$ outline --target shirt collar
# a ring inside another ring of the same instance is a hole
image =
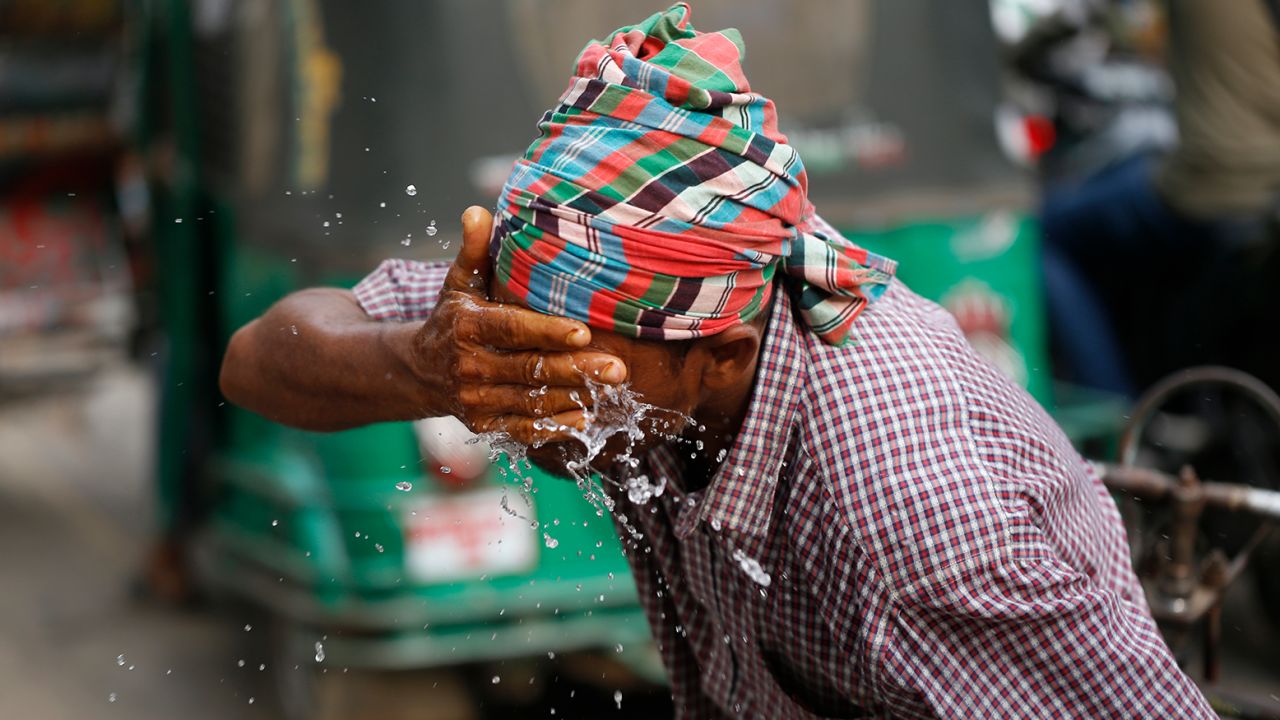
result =
[[[773,496],[802,395],[800,380],[805,367],[801,359],[802,346],[795,323],[788,294],[779,286],[758,362],[752,396],[746,416],[728,454],[695,507],[688,510],[693,516],[677,528],[677,535],[690,533],[702,519],[717,529],[727,529],[757,535],[767,532],[771,520]]]

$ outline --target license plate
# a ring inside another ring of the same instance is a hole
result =
[[[417,582],[435,583],[522,573],[535,567],[538,552],[537,537],[531,525],[534,519],[532,508],[519,501],[514,491],[498,487],[489,487],[462,493],[425,497],[410,503],[405,512],[405,565],[408,576]],[[513,509],[518,507],[522,517],[514,517],[503,508],[503,494],[509,494],[508,502]]]

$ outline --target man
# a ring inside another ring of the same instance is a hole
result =
[[[669,412],[658,412],[667,428],[636,441],[631,462],[608,464],[620,446],[597,459],[681,717],[1214,717],[1194,685],[1176,668],[1147,611],[1114,506],[1100,483],[1039,406],[973,352],[947,314],[892,279],[893,263],[852,246],[812,213],[801,162],[778,131],[773,104],[747,87],[737,32],[696,33],[681,4],[583,49],[574,79],[504,188],[495,220],[476,207],[463,214],[464,245],[452,267],[390,260],[350,292],[312,289],[286,298],[232,338],[222,383],[228,398],[279,421],[317,430],[451,413],[479,432],[502,431],[539,447],[537,460],[552,468],[583,455],[568,439],[586,420],[589,383],[627,383],[647,402]],[[619,477],[668,483],[661,495],[625,492]]]

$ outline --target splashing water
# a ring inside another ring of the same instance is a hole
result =
[[[535,429],[563,433],[575,439],[581,446],[564,467],[587,501],[595,507],[598,517],[614,510],[613,500],[593,483],[592,463],[601,455],[609,441],[619,436],[626,442],[624,448],[614,461],[614,476],[603,480],[625,491],[634,503],[643,504],[663,494],[667,480],[650,481],[647,476],[633,474],[640,462],[631,453],[646,434],[641,425],[647,424],[660,432],[673,435],[692,420],[686,416],[645,403],[628,385],[605,385],[584,375],[590,406],[575,392],[569,396],[581,407],[585,421],[582,428],[561,425],[546,417],[534,422]],[[521,478],[520,465],[528,466],[527,447],[502,431],[481,434],[474,442],[488,442],[491,451],[490,460],[495,461],[505,452],[511,469]],[[643,535],[622,516],[617,517],[633,540],[643,540]],[[531,490],[531,479],[525,478],[525,493]],[[510,515],[518,516],[504,501],[504,507]]]
[[[733,559],[738,562],[741,569],[754,581],[763,587],[768,587],[771,583],[771,576],[763,568],[757,560],[748,556],[740,549],[733,550]]]
[[[581,443],[585,451],[581,456],[567,463],[566,468],[575,479],[584,480],[590,475],[592,462],[600,455],[608,441],[617,436],[621,436],[627,441],[627,447],[617,460],[624,467],[635,465],[629,462],[634,445],[646,437],[640,423],[663,410],[640,400],[640,396],[629,388],[629,384],[615,385],[605,385],[588,379],[587,388],[593,401],[590,408],[580,402],[585,420],[583,428],[559,426],[552,421],[547,429],[563,431]]]
[[[666,484],[666,478],[659,478],[658,483],[652,483],[647,475],[642,475],[626,478],[625,485],[630,501],[637,505],[647,504],[652,498],[661,496],[665,490]]]
[[[519,473],[519,465],[527,461],[528,446],[517,441],[507,433],[498,431],[479,434],[468,440],[468,444],[485,443],[489,448],[489,462],[496,462],[504,454],[507,458],[509,467],[514,472]]]

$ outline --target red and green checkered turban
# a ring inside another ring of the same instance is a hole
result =
[[[843,344],[859,311],[884,291],[894,271],[894,263],[853,245],[816,217],[807,197],[807,176],[798,155],[778,129],[774,102],[751,91],[741,66],[745,48],[737,30],[700,34],[689,25],[689,7],[681,3],[636,25],[617,30],[607,42],[590,42],[578,57],[575,74],[556,107],[539,121],[540,134],[514,168],[499,199],[491,248],[499,281],[536,311],[579,319],[592,326],[639,338],[675,340],[714,334],[755,317],[767,304],[778,270],[810,328],[828,343]]]

